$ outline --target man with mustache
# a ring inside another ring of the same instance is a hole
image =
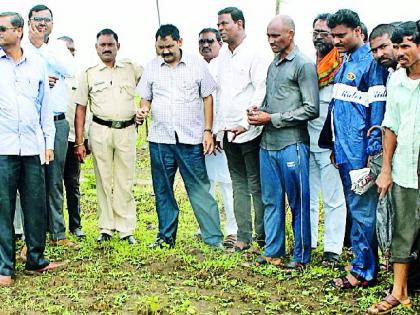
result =
[[[15,271],[15,243],[13,223],[17,190],[19,190],[25,223],[26,243],[28,247],[25,269],[38,273],[54,270],[64,266],[64,263],[53,263],[45,259],[44,254],[46,238],[46,210],[44,173],[43,162],[51,162],[54,158],[54,134],[55,130],[52,111],[49,105],[49,90],[47,73],[40,58],[21,48],[21,40],[23,36],[24,19],[17,13],[13,12],[2,12],[0,16],[0,71],[1,75],[0,86],[0,259],[0,287],[12,285]]]
[[[64,246],[75,249],[81,246],[66,239],[63,206],[64,208],[63,181],[64,167],[68,142],[69,125],[65,117],[66,112],[69,99],[65,79],[73,76],[75,69],[73,57],[65,45],[62,41],[55,41],[50,38],[53,28],[53,15],[51,10],[45,5],[37,5],[29,10],[28,18],[30,49],[42,58],[48,69],[50,89],[51,95],[50,100],[54,115],[54,121],[56,130],[54,146],[55,158],[53,162],[46,166],[46,173],[48,224],[48,229],[53,244]]]
[[[331,31],[327,24],[327,19],[331,14],[325,13],[319,15],[314,19],[313,26],[312,40],[316,51],[316,59],[320,101],[319,118],[312,120],[308,122],[308,129],[310,137],[310,160],[309,164],[311,231],[311,238],[312,248],[316,248],[318,237],[319,207],[319,195],[322,191],[322,198],[325,218],[324,225],[324,251],[322,264],[325,266],[332,266],[336,264],[342,251],[346,221],[346,208],[342,184],[338,170],[334,166],[331,162],[330,158],[331,150],[327,149],[323,149],[318,146],[319,135],[321,131],[327,116],[329,103],[333,95],[333,90],[334,76],[337,72],[342,61],[337,49],[334,46]]]
[[[420,163],[419,158],[420,136],[420,20],[417,25],[413,22],[403,23],[394,30],[391,40],[396,50],[396,56],[401,67],[391,76],[388,85],[387,107],[382,125],[385,129],[383,156],[383,161],[381,172],[376,181],[381,199],[392,188],[391,192],[394,212],[393,221],[393,230],[391,246],[391,259],[393,263],[394,277],[392,292],[381,301],[368,309],[368,314],[384,314],[389,313],[396,308],[402,307],[411,308],[411,302],[408,296],[408,280],[410,275],[409,270],[413,268],[413,263],[418,265],[420,249],[420,200],[419,187]]]
[[[235,217],[238,227],[237,242],[235,246],[235,251],[242,251],[248,249],[253,239],[253,226],[252,221],[251,196],[255,213],[254,219],[255,238],[259,246],[264,246],[264,209],[261,198],[261,190],[259,166],[259,148],[262,126],[249,126],[246,117],[246,110],[251,106],[260,106],[264,98],[265,92],[265,81],[271,56],[261,53],[262,49],[254,44],[246,35],[245,26],[245,19],[242,11],[235,7],[229,7],[218,11],[218,29],[224,42],[228,44],[227,48],[219,54],[218,88],[217,95],[218,99],[217,128],[227,157],[233,188]]]
[[[375,60],[382,66],[387,69],[391,73],[395,71],[397,67],[398,63],[395,49],[391,40],[392,35],[396,27],[392,24],[378,24],[372,31],[369,36],[369,42],[372,54]]]
[[[182,177],[195,215],[199,224],[203,241],[211,247],[218,249],[223,249],[223,237],[220,227],[220,221],[217,203],[209,192],[210,184],[206,170],[204,156],[213,153],[214,145],[212,130],[213,122],[213,105],[212,94],[216,88],[216,84],[209,71],[206,62],[200,58],[186,53],[181,49],[182,43],[178,28],[171,24],[162,25],[157,31],[155,37],[156,50],[160,55],[153,59],[146,67],[137,89],[141,97],[141,106],[136,116],[136,121],[141,124],[152,109],[152,118],[148,136],[150,152],[153,185],[156,201],[156,207],[159,223],[159,231],[155,242],[151,243],[149,248],[166,247],[173,247],[176,241],[179,211],[173,188],[176,173],[178,168]]]
[[[355,256],[350,266],[346,267],[351,273],[333,280],[333,286],[342,289],[350,289],[358,287],[366,287],[375,283],[378,271],[378,259],[376,233],[376,210],[378,195],[373,187],[360,196],[351,190],[350,171],[365,168],[372,156],[379,153],[381,148],[381,139],[380,132],[376,130],[367,136],[368,129],[374,125],[381,125],[385,108],[386,93],[385,86],[387,72],[372,57],[368,43],[364,45],[361,34],[361,23],[357,13],[348,9],[341,9],[329,17],[327,21],[333,37],[335,46],[340,53],[345,53],[344,60],[334,79],[334,95],[329,107],[329,114],[332,119],[326,121],[326,125],[320,135],[320,139],[324,137],[323,131],[332,128],[333,150],[331,156],[332,163],[338,166],[342,181],[349,214],[352,220],[351,231],[351,245]]]
[[[251,125],[264,126],[260,148],[260,163],[262,198],[265,207],[264,211],[265,243],[264,255],[257,258],[257,265],[269,263],[276,265],[281,265],[291,271],[295,270],[300,271],[310,262],[311,258],[310,196],[309,191],[309,145],[310,141],[307,126],[308,121],[319,116],[319,98],[318,81],[315,65],[301,52],[294,42],[295,30],[295,22],[287,15],[278,15],[267,25],[267,37],[273,53],[277,54],[268,70],[266,95],[260,110],[255,106],[248,109],[248,120]],[[282,260],[286,255],[286,231],[285,227],[286,219],[286,196],[291,209],[294,240],[292,260],[283,264]]]
[[[135,178],[137,132],[134,119],[136,111],[136,107],[134,102],[135,88],[142,74],[143,68],[128,60],[116,60],[117,54],[120,47],[117,34],[110,29],[104,29],[97,33],[95,46],[100,61],[96,66],[88,68],[83,74],[76,93],[75,140],[74,151],[80,161],[83,162],[87,153],[83,136],[87,105],[88,104],[93,115],[92,122],[89,128],[89,143],[93,154],[96,183],[100,234],[97,240],[99,244],[110,239],[114,231],[118,232],[120,239],[132,244],[138,243],[134,236],[136,225],[136,205],[133,194],[133,189]]]
[[[225,213],[226,221],[224,229],[225,231],[225,237],[224,244],[225,248],[233,248],[236,243],[237,237],[237,225],[233,208],[233,198],[232,183],[228,167],[227,160],[225,153],[218,144],[214,154],[206,155],[205,158],[207,173],[208,174],[211,186],[210,193],[215,197],[216,184],[219,188],[222,196]],[[213,77],[217,83],[218,67],[218,55],[223,43],[219,33],[215,28],[205,28],[199,32],[199,52],[207,62],[209,66],[209,70]],[[212,93],[214,106],[213,105],[214,121],[217,116],[217,102],[216,93]],[[215,120],[214,123],[213,134],[217,134],[217,123]]]

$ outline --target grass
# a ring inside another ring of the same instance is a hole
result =
[[[383,297],[383,292],[391,283],[391,274],[380,273],[380,285],[364,290],[358,289],[351,292],[339,292],[329,287],[329,282],[338,273],[320,266],[322,246],[315,250],[311,264],[303,273],[288,274],[272,266],[258,268],[253,265],[257,253],[238,254],[215,251],[194,239],[197,226],[180,177],[176,181],[175,188],[180,207],[180,215],[177,246],[173,249],[148,249],[147,245],[153,241],[157,232],[157,220],[151,183],[150,166],[144,128],[139,128],[137,171],[137,184],[135,188],[135,196],[137,203],[137,228],[135,236],[140,244],[131,246],[114,238],[106,244],[100,246],[95,242],[98,235],[97,224],[95,184],[92,160],[88,160],[83,166],[82,196],[83,228],[88,237],[82,243],[82,249],[76,252],[58,247],[47,246],[46,255],[51,260],[69,260],[68,268],[60,272],[35,276],[24,275],[24,264],[17,262],[17,279],[12,288],[0,288],[0,314],[365,314],[368,307]],[[420,298],[414,298],[414,314],[420,314]],[[292,235],[288,228],[288,248],[291,252]],[[393,314],[411,314],[408,312],[400,311]],[[343,258],[343,264],[349,261]]]

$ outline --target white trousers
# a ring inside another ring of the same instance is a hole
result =
[[[324,252],[329,252],[341,254],[343,245],[347,213],[342,183],[340,178],[339,171],[331,163],[330,158],[331,150],[320,152],[310,152],[310,202],[311,234],[312,246],[314,249],[317,245],[318,239],[319,208],[320,192],[322,194],[324,213]]]

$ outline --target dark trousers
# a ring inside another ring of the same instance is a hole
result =
[[[58,240],[65,239],[65,225],[63,209],[64,202],[63,187],[64,166],[67,152],[69,125],[67,119],[55,121],[56,131],[54,145],[54,160],[48,165],[46,165],[45,179],[46,185],[48,229],[52,240]]]
[[[74,153],[74,142],[69,141],[68,146],[65,163],[64,172],[64,184],[66,192],[67,206],[69,218],[69,230],[73,231],[77,228],[81,228],[80,205],[80,177],[81,167],[80,162],[77,158]]]
[[[46,238],[46,221],[45,180],[43,167],[41,166],[39,156],[14,156],[0,155],[0,275],[4,275],[9,276],[14,274],[15,262],[15,245],[14,228],[13,223],[15,211],[17,190],[20,192],[21,203],[24,219],[25,240],[27,247],[27,256],[26,269],[31,270],[42,268],[50,263],[44,258],[44,254]]]
[[[228,142],[226,136],[224,139],[224,149],[227,157],[229,169],[232,181],[234,204],[234,212],[238,227],[238,240],[249,244],[252,240],[253,229],[252,224],[251,197],[253,202],[255,214],[255,218],[254,222],[256,235],[258,239],[264,240],[265,236],[264,231],[264,209],[261,197],[259,151],[259,146],[261,137],[260,136],[250,141],[243,143],[236,143]]]
[[[149,142],[153,186],[155,194],[156,205],[159,223],[159,232],[158,236],[169,243],[175,243],[178,225],[179,209],[175,197],[173,187],[175,175],[178,169],[184,182],[186,190],[201,231],[203,241],[210,245],[219,245],[223,240],[223,235],[220,228],[220,219],[217,204],[215,200],[210,193],[210,184],[206,169],[202,144],[192,145],[179,143],[175,144],[164,144]]]

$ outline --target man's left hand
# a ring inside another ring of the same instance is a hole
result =
[[[205,131],[203,137],[203,146],[204,154],[206,155],[211,154],[215,151],[214,150],[215,147],[214,140],[212,133]]]
[[[250,125],[261,126],[261,125],[265,125],[271,122],[271,115],[265,112],[259,111],[250,111],[247,116],[248,116],[248,121]]]

